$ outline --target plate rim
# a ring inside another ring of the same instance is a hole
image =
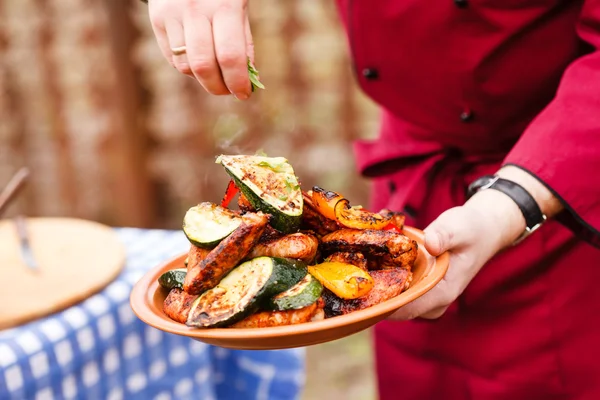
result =
[[[130,305],[135,315],[146,324],[162,331],[201,340],[219,340],[224,341],[246,339],[265,339],[282,336],[290,337],[337,329],[371,319],[391,314],[403,306],[426,294],[442,280],[446,273],[449,266],[449,253],[445,252],[437,257],[431,256],[420,242],[419,247],[430,257],[435,261],[423,279],[428,279],[419,292],[409,292],[410,288],[393,298],[368,308],[332,318],[299,324],[261,328],[219,328],[201,329],[190,327],[175,321],[169,321],[165,323],[164,319],[156,314],[148,304],[155,294],[158,283],[152,281],[158,272],[167,265],[187,255],[187,253],[180,254],[160,263],[145,273],[134,285],[130,294]],[[404,231],[412,236],[423,240],[424,234],[422,230],[413,227],[405,226]],[[377,322],[368,326],[374,326]]]

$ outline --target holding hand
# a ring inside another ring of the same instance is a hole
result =
[[[425,229],[425,247],[434,257],[448,251],[450,255],[449,268],[444,278],[430,291],[416,300],[399,309],[390,319],[397,320],[407,320],[419,317],[429,319],[433,319],[441,317],[451,303],[458,298],[485,263],[501,250],[509,246],[524,232],[526,225],[524,217],[516,203],[506,195],[496,190],[485,190],[476,194],[462,206],[450,209],[443,213]],[[498,175],[521,185],[533,196],[544,213],[550,218],[562,210],[562,204],[538,181],[526,172],[514,167],[505,167],[499,171]]]
[[[248,73],[248,59],[254,63],[254,48],[247,13],[247,0],[149,0],[149,13],[152,27],[162,53],[169,62],[181,72],[197,79],[207,92],[217,95],[225,95],[232,94],[242,101],[250,97],[251,85]]]

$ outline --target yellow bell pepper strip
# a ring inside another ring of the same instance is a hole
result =
[[[344,199],[337,202],[334,209],[336,220],[342,225],[348,228],[364,230],[366,229],[379,230],[383,229],[389,225],[391,221],[391,217],[385,217],[377,213],[375,213],[362,209],[350,207],[348,200]]]
[[[309,273],[323,285],[337,296],[343,299],[355,299],[366,295],[374,287],[374,281],[367,271],[353,265],[339,262],[324,262],[319,264],[308,267]]]

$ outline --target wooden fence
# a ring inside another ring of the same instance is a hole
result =
[[[136,0],[0,0],[0,187],[23,165],[33,172],[27,189],[9,210],[9,214],[82,217],[118,226],[177,228],[186,209],[199,201],[219,201],[228,180],[222,169],[213,162],[220,153],[253,153],[258,149],[290,159],[305,187],[319,184],[350,196],[356,205],[366,202],[366,183],[356,175],[350,144],[352,139],[373,135],[377,128],[377,109],[358,91],[350,69],[346,44],[332,1],[251,0],[251,23],[255,40],[257,65],[267,89],[246,102],[236,102],[230,97],[207,96],[195,81],[176,72],[160,55],[149,26],[146,5]]]

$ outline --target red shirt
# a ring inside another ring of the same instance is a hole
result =
[[[482,174],[493,173],[505,163],[515,164],[537,176],[563,201],[567,211],[546,225],[519,245],[503,252],[487,263],[441,319],[431,321],[381,322],[375,327],[376,361],[380,399],[463,400],[600,399],[600,289],[600,251],[573,236],[572,231],[599,246],[600,200],[600,0],[338,0],[360,86],[383,110],[381,133],[376,140],[355,143],[359,171],[374,180],[372,208],[403,209],[410,215],[406,223],[423,228],[445,210],[464,203],[467,185]]]
[[[395,159],[394,165],[403,165],[421,155],[458,158],[470,160],[493,159],[518,165],[534,174],[550,187],[566,205],[568,211],[559,219],[587,239],[600,245],[600,173],[600,133],[600,35],[600,0],[443,0],[423,1],[376,0],[338,0],[360,86],[373,99],[384,108],[382,131],[378,141],[356,143],[359,170],[368,176],[380,176],[390,171],[380,163]]]

